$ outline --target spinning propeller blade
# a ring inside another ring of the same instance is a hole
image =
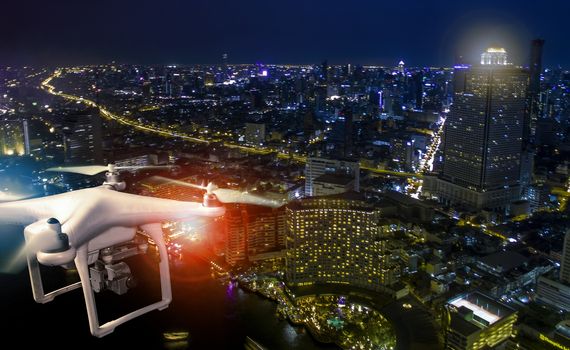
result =
[[[101,165],[81,166],[70,166],[54,167],[46,169],[46,171],[58,172],[69,173],[74,173],[92,176],[104,172],[113,172],[119,170],[126,170],[133,171],[145,169],[153,170],[154,169],[171,169],[177,167],[172,165],[160,166],[115,166],[112,164],[105,166]]]
[[[214,184],[210,182],[207,186],[202,186],[178,180],[170,179],[158,176],[153,178],[164,182],[193,188],[205,191],[210,194],[215,194],[219,201],[223,203],[235,203],[250,204],[270,207],[275,208],[282,206],[284,203],[280,201],[266,198],[246,192],[237,190],[219,188]]]
[[[92,176],[104,172],[108,170],[108,166],[93,165],[91,166],[74,166],[54,167],[46,169],[46,171],[56,172],[69,173],[75,173],[79,174]]]

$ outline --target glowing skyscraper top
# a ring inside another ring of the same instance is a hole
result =
[[[481,54],[481,65],[508,65],[507,58],[507,51],[503,48],[491,47]]]

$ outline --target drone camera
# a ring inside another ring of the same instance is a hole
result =
[[[90,278],[92,287],[95,292],[99,292],[105,290],[110,290],[120,295],[124,294],[131,288],[135,287],[137,283],[127,263],[118,261],[135,255],[147,253],[148,247],[148,242],[138,234],[133,240],[125,244],[113,247],[105,248],[100,251],[100,259],[90,269]]]
[[[105,290],[110,290],[119,295],[123,295],[131,288],[136,286],[136,281],[132,274],[128,265],[124,262],[120,262],[116,264],[109,264],[105,265],[99,262],[90,268],[91,284],[95,292],[99,292]]]

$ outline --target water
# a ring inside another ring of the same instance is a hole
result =
[[[17,343],[17,347],[32,348],[42,346],[50,348],[67,349],[89,348],[112,349],[137,347],[147,349],[243,349],[244,337],[249,336],[269,349],[336,349],[336,346],[320,344],[301,328],[295,328],[286,321],[280,320],[275,316],[276,304],[259,296],[228,285],[223,285],[211,278],[208,264],[199,258],[191,257],[185,259],[184,264],[173,269],[173,301],[169,308],[163,311],[154,311],[118,327],[112,334],[100,339],[90,336],[81,289],[57,297],[52,303],[41,305],[33,301],[26,269],[14,274],[0,274],[0,305],[1,333]],[[129,262],[139,281],[139,286],[120,297],[108,291],[97,295],[100,319],[108,320],[159,298],[159,288],[156,269],[150,260],[138,257]],[[6,259],[21,243],[21,230],[15,227],[0,227],[0,263],[4,263]],[[51,269],[47,272],[46,287],[52,287],[76,280],[75,273],[66,273],[60,269]],[[164,339],[163,332],[189,332],[188,340],[183,342],[171,342]]]

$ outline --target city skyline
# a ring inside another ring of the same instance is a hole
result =
[[[570,51],[564,28],[570,4],[567,0],[458,2],[449,0],[390,2],[356,0],[243,2],[220,0],[61,1],[31,5],[24,0],[2,7],[6,17],[0,22],[0,286],[0,313],[14,316],[4,323],[5,343],[23,341],[26,347],[166,349],[288,349],[444,350],[520,349],[545,350],[570,349]]]
[[[68,2],[30,7],[24,2],[7,5],[7,13],[13,14],[0,23],[0,65],[68,65],[95,64],[111,62],[142,64],[221,64],[223,54],[228,54],[229,63],[309,64],[327,59],[333,64],[370,64],[390,66],[401,60],[412,66],[452,66],[458,56],[474,61],[483,49],[496,43],[506,48],[515,59],[513,64],[526,65],[530,54],[527,43],[536,36],[546,39],[544,67],[570,67],[570,48],[565,45],[565,34],[557,28],[570,8],[567,2],[552,0],[541,6],[529,1],[478,2],[474,4],[439,1],[429,6],[420,1],[412,1],[402,4],[355,2],[344,4],[341,0],[308,3],[297,1],[287,3],[288,12],[283,10],[284,4],[253,0],[246,5],[225,1],[189,3],[168,1],[160,7],[151,1],[111,3],[104,1],[77,4]]]

